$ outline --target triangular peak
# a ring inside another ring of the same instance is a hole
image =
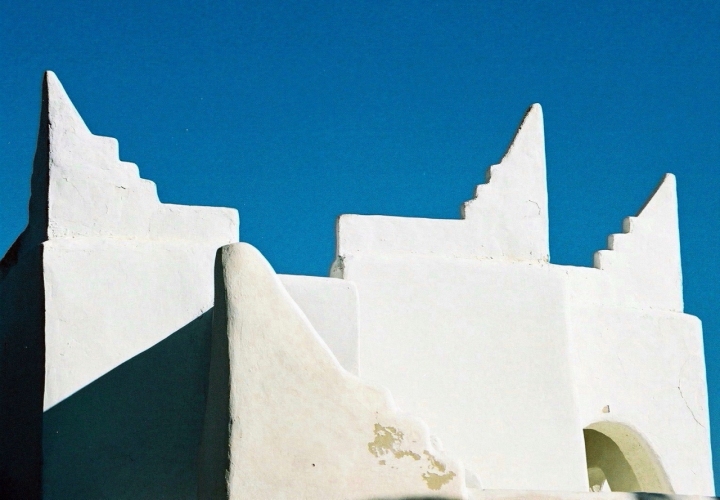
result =
[[[681,312],[683,308],[681,260],[678,219],[678,212],[675,175],[666,174],[646,203],[636,216],[626,218],[623,222],[623,233],[610,235],[608,239],[608,249],[595,253],[595,268],[616,273],[615,280],[622,284],[617,288],[627,302],[635,304]]]
[[[549,231],[543,120],[542,110],[539,104],[534,104],[527,111],[502,161],[488,169],[485,184],[477,186],[475,198],[462,206],[461,211],[463,220],[441,220],[376,216],[342,215],[338,221],[337,269],[341,260],[352,254],[362,253],[389,254],[415,254],[470,258],[501,258],[512,260],[547,262],[549,258]]]
[[[50,163],[61,165],[67,162],[77,164],[74,166],[89,165],[98,168],[122,171],[128,175],[138,176],[137,166],[130,163],[120,162],[118,141],[114,138],[93,135],[78,112],[56,75],[51,71],[46,71],[43,86],[43,93],[47,98],[48,137],[50,146]]]
[[[44,76],[43,89],[43,93],[47,100],[49,122],[55,133],[66,134],[80,134],[84,135],[91,134],[85,123],[67,94],[64,88],[54,72],[50,71],[46,71]]]
[[[645,224],[660,224],[664,226],[671,226],[677,228],[678,223],[677,218],[678,205],[677,207],[676,179],[673,174],[667,173],[663,178],[653,193],[639,212],[637,217],[643,220]]]
[[[90,132],[55,75],[48,71],[43,78],[40,123],[32,176],[28,226],[0,262],[0,281],[4,281],[13,269],[22,269],[22,261],[42,244],[42,274],[45,280],[44,310],[46,322],[44,326],[44,408],[48,409],[135,355],[143,351],[207,310],[212,303],[200,271],[218,247],[238,240],[239,218],[235,209],[160,204],[154,182],[140,178],[136,164],[119,161],[117,140],[95,135]],[[125,339],[109,349],[106,340]],[[167,289],[153,290],[151,283],[162,283]],[[74,315],[75,307],[81,307],[82,313]],[[133,289],[133,294],[124,294],[125,289]],[[143,314],[139,302],[148,308]],[[103,280],[114,283],[109,288]]]
[[[92,135],[55,74],[49,70],[44,76],[42,86],[42,102],[37,146],[33,166],[28,227],[13,247],[14,261],[30,249],[48,239],[79,236],[148,239],[211,240],[220,245],[237,239],[238,216],[235,210],[219,208],[166,205],[160,203],[154,182],[140,178],[137,165],[119,160],[118,141],[114,138]],[[7,258],[3,265],[12,266]]]
[[[529,107],[503,159],[503,162],[516,162],[521,161],[535,165],[543,164],[545,159],[544,140],[544,124],[541,104],[535,103]]]
[[[486,175],[487,182],[477,186],[475,198],[465,203],[462,208],[463,217],[477,225],[477,231],[493,234],[493,238],[502,238],[503,254],[522,260],[549,260],[549,226],[544,131],[542,108],[539,104],[533,104],[527,111],[508,149],[500,163],[489,168]]]
[[[476,191],[476,197],[480,195],[483,186],[491,182],[511,186],[517,181],[517,186],[535,187],[546,191],[545,174],[545,156],[543,115],[541,105],[536,103],[528,108],[500,164],[489,167],[486,173],[486,184],[478,185]],[[466,206],[472,203],[473,200],[466,203]]]
[[[56,75],[51,71],[46,71],[43,76],[41,91],[41,107],[38,133],[31,180],[31,196],[29,206],[29,219],[27,227],[4,257],[0,266],[3,275],[26,252],[49,238],[50,228],[49,222],[51,209],[49,201],[51,164],[62,163],[62,156],[78,150],[78,143],[91,137],[92,135],[70,99]],[[117,151],[117,142],[114,147]]]

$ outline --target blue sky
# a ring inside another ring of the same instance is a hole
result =
[[[0,247],[7,248],[26,224],[30,171],[37,126],[42,71],[55,70],[92,132],[119,138],[122,159],[138,163],[142,176],[156,182],[163,202],[237,207],[241,216],[241,239],[257,245],[279,272],[326,275],[334,253],[334,222],[341,212],[455,218],[490,164],[498,162],[528,105],[540,101],[545,115],[552,263],[590,265],[594,250],[605,248],[607,235],[619,231],[623,217],[635,214],[666,171],[677,174],[686,311],[703,319],[716,464],[720,464],[720,270],[720,96],[720,5],[716,0],[687,2],[535,2],[499,1],[467,2],[246,2],[223,1],[3,2],[0,6],[0,148]]]

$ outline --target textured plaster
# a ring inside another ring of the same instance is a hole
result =
[[[210,385],[201,457],[200,498],[261,499],[274,498],[321,499],[359,499],[428,496],[440,498],[466,498],[463,469],[458,463],[443,456],[431,443],[427,428],[422,422],[398,413],[386,390],[370,386],[344,370],[294,301],[268,263],[254,247],[241,243],[224,247],[218,252]]]

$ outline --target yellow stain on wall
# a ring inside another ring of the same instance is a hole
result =
[[[379,457],[390,454],[398,459],[405,457],[410,457],[417,461],[423,459],[420,455],[410,450],[403,450],[401,447],[404,437],[403,433],[395,427],[385,426],[376,423],[374,426],[374,440],[368,443],[368,449],[375,457]],[[427,449],[422,452],[427,462],[427,471],[422,474],[422,478],[431,490],[439,490],[457,475],[453,472],[446,472],[446,465],[431,454]],[[381,460],[378,462],[381,466],[386,464],[386,460]]]
[[[438,490],[454,478],[456,475],[453,471],[443,474],[439,474],[428,471],[421,476],[431,490]],[[441,473],[445,473],[446,469],[445,464],[436,459],[433,455],[424,449],[423,453],[429,462],[429,467],[436,470]]]
[[[401,450],[400,446],[404,437],[404,433],[393,427],[386,427],[379,424],[375,424],[374,429],[375,438],[372,442],[368,443],[368,449],[376,457],[390,453],[397,458],[410,457],[416,460],[420,460],[422,456],[409,450]]]

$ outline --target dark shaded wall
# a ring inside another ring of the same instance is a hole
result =
[[[212,320],[212,327],[209,372],[209,380],[206,410],[199,457],[198,498],[202,500],[223,499],[228,498],[228,490],[225,475],[230,466],[230,460],[228,446],[230,435],[230,369],[229,346],[227,332],[227,302],[225,281],[222,260],[222,249],[218,249],[216,256],[214,271],[214,314]]]
[[[42,416],[44,388],[44,370],[45,356],[44,333],[45,315],[42,265],[43,247],[39,246],[26,252],[10,266],[6,267],[0,282],[0,498],[7,500],[15,499],[30,500],[41,498]]]
[[[124,363],[45,412],[43,426],[43,482],[44,498],[68,500],[99,499],[197,499],[197,458],[204,416],[208,376],[212,311],[209,311],[149,349]]]

